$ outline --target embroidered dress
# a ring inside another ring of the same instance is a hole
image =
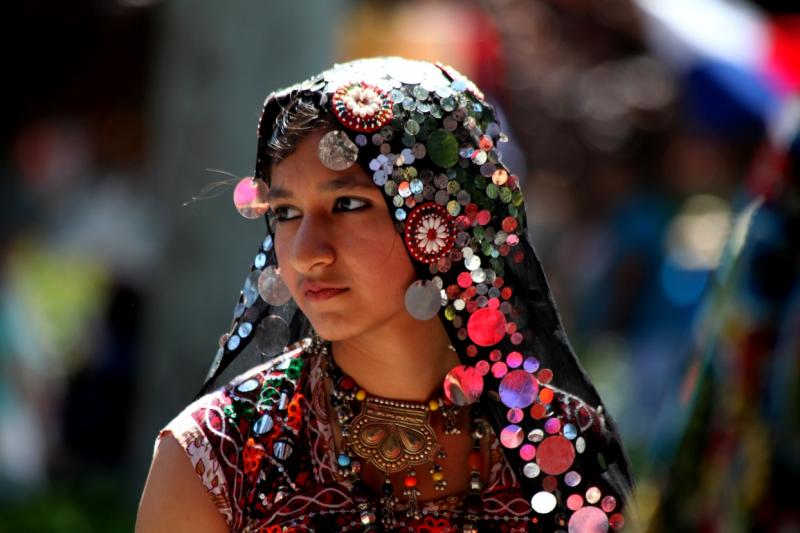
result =
[[[161,434],[172,433],[185,451],[199,478],[232,531],[363,531],[358,512],[350,495],[350,484],[337,474],[336,452],[325,400],[324,362],[297,348],[243,374],[221,389],[199,398],[168,424]],[[488,480],[481,493],[484,506],[479,531],[555,531],[561,524],[550,522],[555,517],[568,518],[556,511],[540,516],[531,511],[531,503],[524,498],[513,470],[506,461],[498,439],[490,432]],[[406,519],[401,505],[398,510],[398,531],[429,532],[460,531],[460,496],[451,496],[421,503],[422,519]],[[576,498],[565,495],[562,504],[576,506]],[[609,494],[605,494],[604,509],[610,506]],[[544,484],[556,479],[542,474]],[[572,480],[581,476],[572,471]]]

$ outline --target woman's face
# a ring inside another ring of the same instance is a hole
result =
[[[345,171],[333,171],[322,165],[317,154],[317,147],[325,130],[319,129],[300,141],[295,152],[272,167],[269,201],[276,216],[275,246],[281,274],[297,304],[309,319],[319,335],[329,340],[344,340],[377,328],[397,318],[411,319],[404,307],[404,297],[407,286],[417,277],[400,235],[394,228],[381,191],[359,165],[355,164]]]

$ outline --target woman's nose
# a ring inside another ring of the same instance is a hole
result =
[[[292,246],[292,255],[290,259],[295,270],[299,272],[307,273],[332,264],[336,258],[334,242],[329,230],[330,226],[322,218],[307,214],[302,217],[298,230],[295,234]]]

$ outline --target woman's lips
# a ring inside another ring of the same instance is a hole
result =
[[[324,301],[334,297],[348,290],[347,288],[324,288],[326,289],[312,290],[306,290],[304,293],[305,297],[308,301],[317,302]]]

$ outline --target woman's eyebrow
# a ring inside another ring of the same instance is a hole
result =
[[[371,183],[367,183],[355,176],[345,176],[335,178],[320,184],[318,189],[324,191],[333,191],[356,188],[363,189],[372,189],[376,186]],[[268,196],[268,200],[273,201],[280,198],[294,198],[294,193],[289,189],[278,186],[269,187]]]
[[[373,188],[376,186],[371,183],[367,183],[355,176],[346,176],[338,177],[319,185],[319,190],[332,191],[349,188]]]

